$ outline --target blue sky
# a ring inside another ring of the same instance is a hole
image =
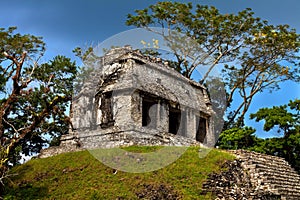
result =
[[[46,59],[58,54],[62,54],[74,58],[72,51],[77,46],[83,47],[89,45],[95,45],[116,34],[133,28],[125,25],[126,17],[128,13],[132,13],[136,9],[142,9],[158,1],[151,0],[112,0],[108,1],[94,0],[30,0],[22,0],[6,1],[2,0],[0,4],[0,27],[18,26],[18,32],[42,36],[47,45]],[[192,1],[178,1],[181,2],[192,2],[196,4],[212,5],[219,9],[221,13],[236,13],[248,7],[252,8],[255,13],[255,15],[267,20],[272,24],[288,24],[300,32],[300,0],[197,0]],[[285,104],[290,100],[300,96],[300,88],[299,84],[285,83],[280,91],[275,91],[271,94],[266,92],[257,96],[254,101],[251,110],[253,113],[260,107],[269,107],[275,105]],[[274,133],[262,133],[260,129],[260,125],[252,121],[247,121],[248,125],[255,126],[258,130],[259,136],[263,137],[274,136]]]

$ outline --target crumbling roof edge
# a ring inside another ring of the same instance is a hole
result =
[[[193,86],[199,88],[206,90],[207,88],[203,85],[199,83],[184,76],[174,69],[164,64],[160,58],[154,58],[148,57],[142,54],[137,50],[132,50],[124,53],[120,56],[118,58],[114,59],[107,63],[108,64],[112,64],[116,62],[118,62],[122,60],[132,59],[137,60],[140,62],[150,65],[161,71],[163,71],[173,75],[174,76],[181,79],[182,80],[187,82]],[[153,60],[148,60],[151,59]]]

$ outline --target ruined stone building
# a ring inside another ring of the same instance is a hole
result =
[[[173,69],[169,67],[167,62],[160,60],[162,59],[145,56],[137,50],[133,50],[129,46],[125,47],[113,49],[103,56],[95,61],[91,62],[91,71],[84,81],[83,86],[73,99],[72,106],[73,116],[72,114],[73,131],[68,135],[62,136],[62,145],[70,144],[75,138],[82,148],[110,147],[124,145],[184,145],[194,143],[200,143],[209,146],[213,146],[215,142],[213,131],[213,122],[211,118],[213,112],[210,101],[204,86],[183,76]]]
[[[63,152],[85,149],[104,148],[134,145],[179,145],[202,144],[206,146],[213,146],[215,142],[213,117],[216,115],[211,108],[211,103],[206,92],[206,88],[200,84],[186,78],[176,71],[169,67],[167,63],[159,59],[146,56],[139,52],[128,47],[111,49],[107,54],[100,58],[90,60],[88,74],[83,81],[83,85],[75,95],[72,104],[73,113],[72,118],[73,127],[68,135],[62,135],[60,147],[52,147],[42,151],[40,158],[51,156]],[[212,192],[220,199],[300,199],[300,177],[283,158],[245,151],[231,151],[237,158],[233,161],[228,161],[224,165],[228,170],[221,173],[211,174],[203,187],[203,193]]]

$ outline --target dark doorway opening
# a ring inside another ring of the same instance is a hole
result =
[[[100,123],[101,128],[105,128],[110,127],[114,125],[113,115],[112,102],[112,92],[106,92],[101,95],[101,102],[100,109],[102,113],[101,120],[101,125]]]
[[[143,127],[147,126],[151,128],[156,128],[157,126],[157,112],[158,100],[153,99],[151,98],[143,97],[142,104],[142,125]]]
[[[198,116],[196,117],[197,127],[196,140],[202,143],[204,142],[206,137],[207,131],[207,119],[202,117],[198,117]]]
[[[181,119],[181,113],[180,109],[172,108],[170,106],[169,111],[169,133],[176,134],[178,133],[180,125]]]

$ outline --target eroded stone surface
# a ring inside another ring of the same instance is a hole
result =
[[[297,173],[283,158],[241,150],[231,151],[238,157],[232,162],[226,162],[223,167],[228,169],[220,174],[211,174],[209,177],[207,182],[203,184],[203,193],[208,192],[212,192],[216,195],[218,200],[232,199],[259,200],[263,199],[268,200],[280,199],[284,200],[295,199],[300,199],[300,177]]]
[[[202,144],[206,146],[213,146],[215,143],[215,138],[212,117],[214,113],[205,87],[198,83],[190,80],[168,66],[161,59],[145,56],[136,50],[132,50],[131,47],[115,48],[110,51],[104,56],[98,59],[90,62],[91,71],[84,81],[83,86],[73,99],[71,120],[74,129],[67,136],[63,136],[60,148],[54,148],[56,152],[60,152],[72,150],[77,150],[81,148],[87,149],[126,146],[133,144],[140,145],[179,145]],[[173,139],[165,140],[160,139],[165,137]]]

